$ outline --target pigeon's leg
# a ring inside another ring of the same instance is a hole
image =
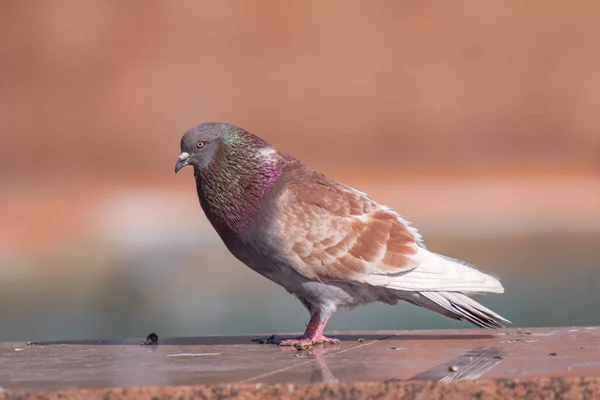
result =
[[[281,346],[292,346],[296,344],[306,344],[329,343],[334,344],[339,343],[339,339],[330,338],[323,335],[324,328],[331,314],[322,315],[319,311],[312,313],[311,318],[306,327],[305,333],[299,337],[284,339],[278,344]]]

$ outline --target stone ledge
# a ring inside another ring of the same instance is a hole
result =
[[[241,384],[197,386],[117,388],[74,390],[43,392],[17,392],[0,394],[0,400],[100,399],[105,400],[133,399],[146,400],[175,399],[201,399],[206,400],[217,399],[221,400],[230,399],[304,399],[308,398],[325,399],[405,399],[435,399],[462,400],[470,398],[480,399],[545,400],[560,399],[565,400],[600,399],[600,380],[596,378],[541,378],[533,380],[518,380],[514,379],[496,380],[484,380],[465,382],[400,381],[386,382],[350,382],[292,385],[294,384]]]
[[[600,398],[600,327],[562,327],[558,328],[518,328],[489,331],[476,329],[413,331],[381,331],[329,333],[342,341],[335,345],[317,345],[307,351],[267,344],[252,343],[251,336],[160,338],[149,345],[140,345],[142,339],[38,342],[34,344],[0,342],[0,399],[85,398],[119,399],[254,398],[382,398],[504,398],[509,399]]]

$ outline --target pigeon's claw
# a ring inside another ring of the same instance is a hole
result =
[[[330,338],[324,335],[323,331],[330,316],[330,314],[323,314],[317,311],[312,314],[309,323],[306,325],[306,329],[303,335],[299,337],[283,339],[279,341],[279,346],[311,346],[315,344],[324,343],[336,344],[339,343],[339,339]]]
[[[337,344],[341,341],[337,339],[331,338],[323,335],[323,331],[330,316],[330,314],[323,314],[319,312],[314,312],[311,316],[310,322],[306,325],[306,330],[302,336],[289,338],[280,338],[274,335],[268,338],[254,339],[253,341],[263,344],[277,344],[281,346],[296,346],[305,349],[313,345],[322,343]]]
[[[322,343],[334,344],[338,344],[341,342],[337,339],[328,337],[323,335],[312,337],[303,335],[299,337],[282,339],[279,343],[280,346],[289,346],[302,345],[309,346]]]

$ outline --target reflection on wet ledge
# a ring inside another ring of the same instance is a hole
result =
[[[412,377],[411,380],[435,380],[442,381],[465,380],[474,380],[479,378],[488,372],[503,360],[505,351],[503,349],[492,347],[477,347],[471,351]]]
[[[426,371],[420,373],[407,380],[425,380],[444,381],[467,380],[476,380],[491,370],[501,362],[504,358],[505,351],[503,349],[494,347],[478,347],[458,357],[452,359]],[[332,346],[327,348],[315,347],[309,352],[302,354],[297,354],[298,357],[306,356],[315,360],[310,376],[310,383],[338,382],[339,378],[336,378],[327,364],[325,356],[330,353],[340,351],[339,346]]]
[[[315,360],[314,367],[310,375],[310,382],[315,383],[338,382],[339,380],[334,375],[331,371],[326,362],[324,356],[329,353],[334,351],[339,350],[339,346],[334,346],[336,347],[318,349],[312,352],[312,356]]]

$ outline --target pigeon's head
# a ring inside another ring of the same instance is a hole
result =
[[[230,124],[213,122],[199,125],[187,131],[183,136],[181,140],[181,153],[175,166],[175,173],[187,165],[191,165],[200,170],[204,169],[210,164],[217,153],[224,139],[236,128]]]

